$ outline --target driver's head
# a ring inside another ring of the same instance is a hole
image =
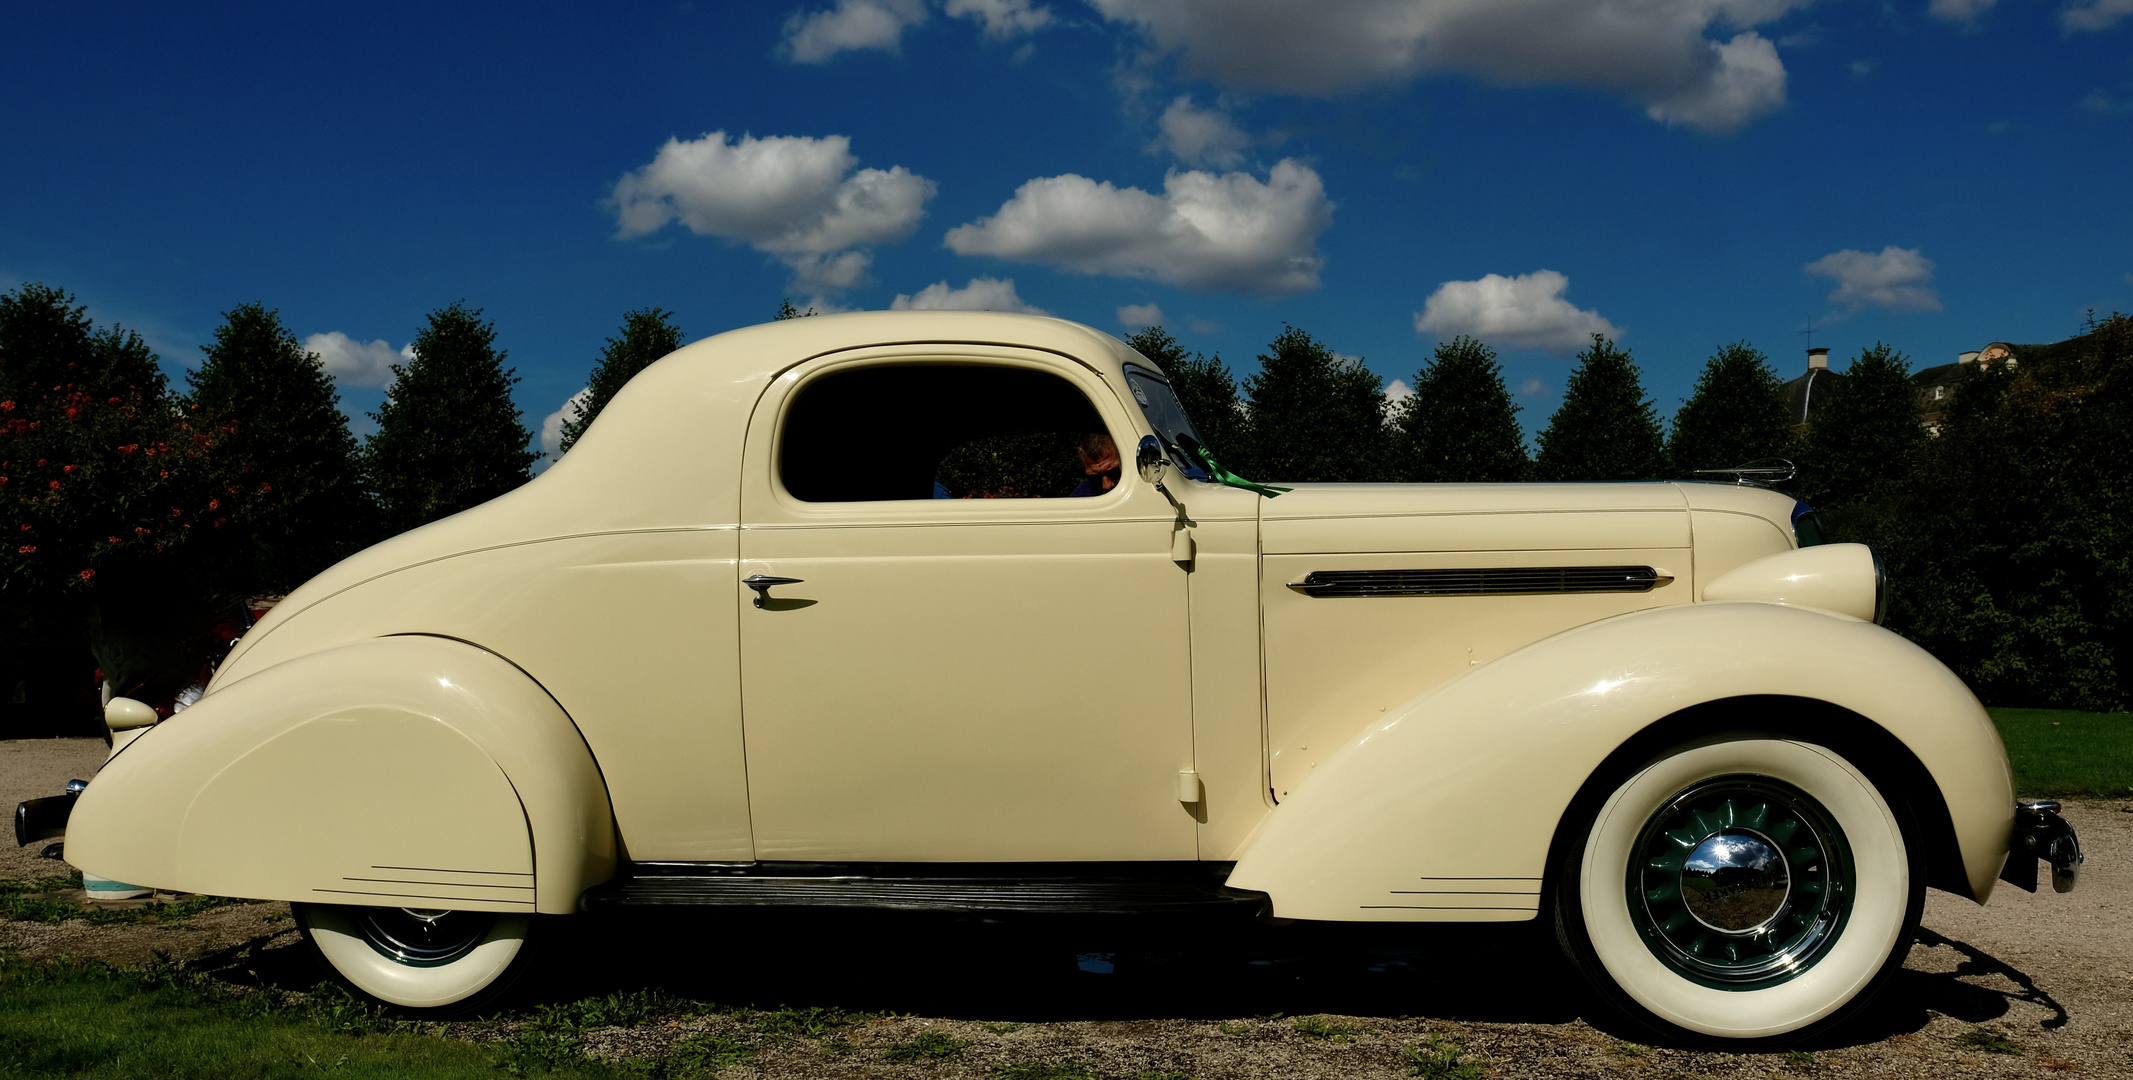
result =
[[[1094,476],[1120,469],[1120,461],[1115,444],[1107,433],[1095,432],[1084,436],[1079,443],[1077,449],[1086,474]]]

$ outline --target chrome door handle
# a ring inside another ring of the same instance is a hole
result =
[[[803,579],[756,574],[742,580],[743,585],[755,591],[756,595],[754,602],[756,608],[763,608],[769,596],[769,589],[775,586],[781,585],[802,583]]]

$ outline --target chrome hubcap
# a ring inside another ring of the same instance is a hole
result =
[[[1678,972],[1699,983],[1725,989],[1750,990],[1786,981],[1814,964],[1842,930],[1853,886],[1851,855],[1841,831],[1820,804],[1799,789],[1763,776],[1716,777],[1681,792],[1654,813],[1639,836],[1625,880],[1632,921],[1654,955]]]
[[[1754,934],[1763,929],[1783,910],[1790,894],[1790,876],[1784,855],[1766,838],[1745,829],[1729,829],[1704,839],[1685,859],[1680,877],[1682,899],[1691,916],[1704,926],[1724,934]]]
[[[374,950],[401,964],[418,967],[438,966],[449,963],[470,952],[484,941],[496,918],[489,913],[400,908],[361,908],[354,912],[354,923]]]

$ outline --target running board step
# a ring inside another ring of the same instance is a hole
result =
[[[1232,914],[1249,917],[1270,911],[1268,894],[1224,887],[1217,876],[1106,879],[912,876],[867,874],[793,874],[765,868],[734,872],[692,872],[670,866],[651,867],[633,866],[610,881],[587,891],[578,902],[581,911],[697,906],[773,908],[813,908],[1041,914]]]

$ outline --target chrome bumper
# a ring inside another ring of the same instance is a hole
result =
[[[2051,863],[2052,884],[2055,892],[2068,894],[2075,886],[2085,858],[2072,827],[2059,813],[2059,804],[2051,801],[2018,802],[2007,861],[1999,878],[2028,892],[2036,892],[2039,859]]]
[[[15,833],[18,846],[25,846],[31,843],[63,837],[74,805],[81,791],[85,789],[87,783],[73,779],[67,785],[63,795],[28,800],[17,804],[15,815]]]

